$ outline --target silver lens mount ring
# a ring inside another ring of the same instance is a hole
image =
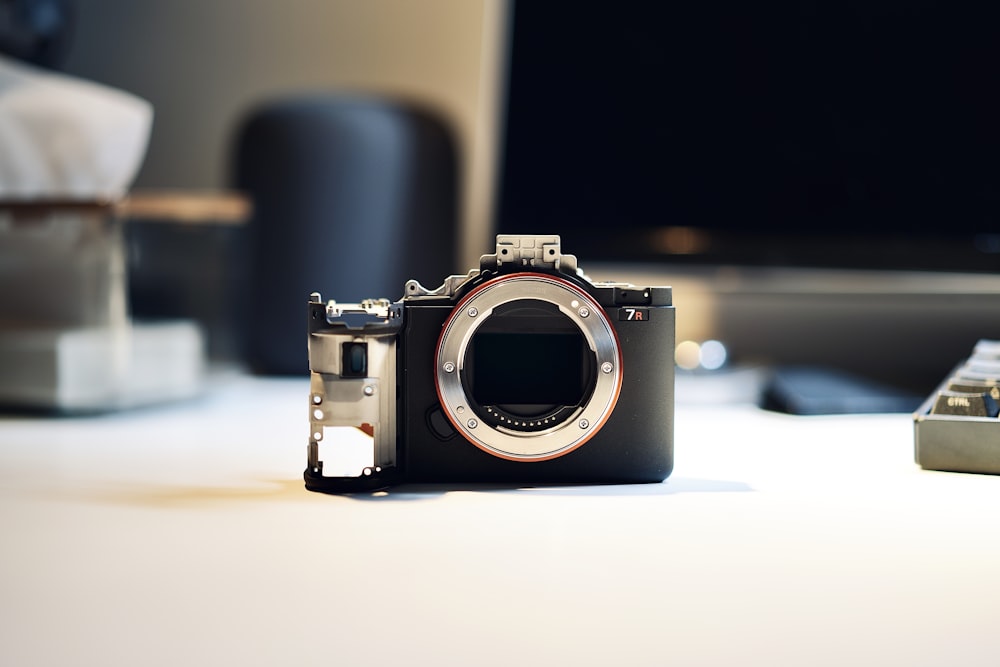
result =
[[[622,382],[621,351],[615,330],[601,306],[587,293],[569,281],[552,275],[531,273],[517,273],[497,278],[478,287],[463,299],[450,314],[439,339],[435,359],[435,382],[440,402],[449,421],[471,443],[490,454],[505,459],[521,461],[540,461],[562,456],[579,447],[596,434],[611,415],[619,395]],[[592,393],[571,417],[546,430],[522,432],[487,424],[476,416],[473,402],[463,384],[463,370],[468,348],[477,331],[498,307],[521,300],[535,300],[552,304],[578,327],[595,359],[596,377]]]

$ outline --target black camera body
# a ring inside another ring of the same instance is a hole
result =
[[[371,490],[399,483],[508,483],[512,484],[661,482],[672,472],[673,436],[675,318],[671,288],[590,282],[577,268],[575,256],[561,254],[559,236],[500,235],[495,255],[484,255],[478,270],[449,278],[433,292],[410,280],[400,301],[370,300],[357,304],[324,303],[316,292],[309,302],[310,434],[305,482],[310,490],[337,493]],[[372,457],[356,475],[324,474],[324,459],[337,453],[337,437],[327,437],[327,427],[354,426],[372,438]]]

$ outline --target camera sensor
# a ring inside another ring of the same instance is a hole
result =
[[[593,357],[581,334],[551,333],[477,333],[470,346],[473,363],[474,373],[466,373],[472,396],[478,404],[500,406],[510,411],[529,416],[543,412],[555,405],[578,405],[584,401],[588,392],[589,370],[593,365]]]
[[[593,390],[594,370],[594,355],[580,329],[553,304],[535,300],[522,300],[498,307],[473,336],[469,344],[463,368],[463,382],[473,403],[473,409],[490,424],[520,431],[540,431],[556,426],[588,400]]]

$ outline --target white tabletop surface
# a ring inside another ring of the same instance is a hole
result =
[[[911,419],[905,415],[806,418],[767,413],[746,405],[677,405],[675,472],[665,484],[524,489],[402,487],[379,496],[333,497],[304,491],[307,380],[232,379],[199,401],[105,416],[80,418],[0,417],[0,665],[366,664],[447,665],[1000,665],[1000,477],[924,472],[913,463]]]

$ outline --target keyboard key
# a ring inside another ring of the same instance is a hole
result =
[[[940,414],[964,416],[989,417],[996,417],[1000,411],[1000,406],[995,398],[989,392],[977,393],[964,393],[946,390],[939,392],[931,412],[933,414]]]
[[[977,358],[987,358],[1000,359],[1000,341],[994,340],[980,340],[975,346],[972,357]]]
[[[964,365],[963,369],[977,373],[991,376],[994,378],[1000,378],[1000,361],[988,360],[989,359],[972,358]]]
[[[950,381],[947,386],[947,390],[953,392],[971,394],[987,393],[995,400],[1000,402],[1000,387],[998,387],[996,382],[986,381],[980,381],[964,379],[960,379]]]
[[[995,372],[987,370],[978,370],[966,364],[955,373],[955,377],[964,380],[970,380],[987,383],[996,384],[1000,384],[1000,376]]]

